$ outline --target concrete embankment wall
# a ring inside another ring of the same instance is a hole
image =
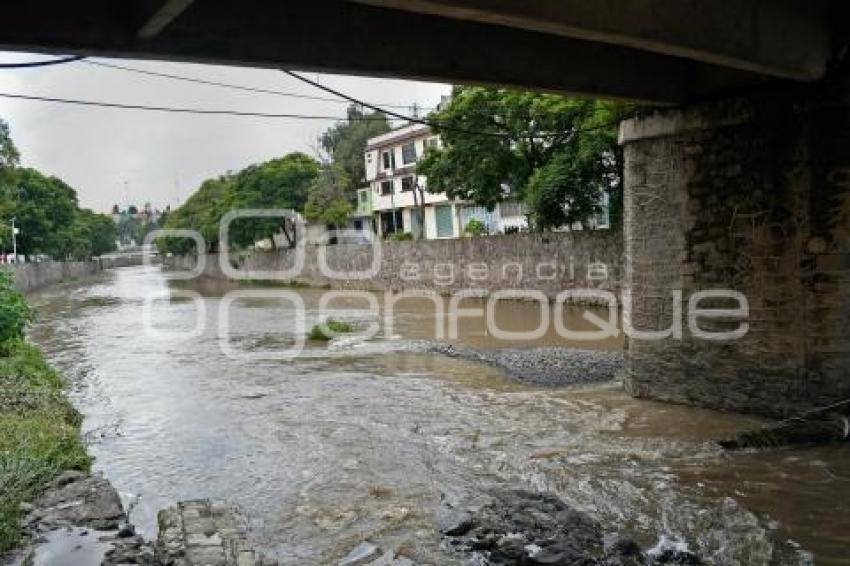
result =
[[[1,265],[0,269],[14,273],[16,287],[22,292],[30,292],[58,282],[76,279],[92,275],[105,269],[142,265],[142,255],[116,257],[100,258],[89,261],[67,262],[56,262],[52,261],[35,263],[25,263],[14,265]]]
[[[391,290],[395,291],[419,289],[450,293],[465,289],[482,289],[488,291],[515,289],[539,291],[552,298],[564,290],[591,288],[619,293],[623,266],[623,239],[620,231],[584,231],[578,232],[535,234],[518,234],[458,239],[399,242],[381,242],[379,254],[371,245],[345,244],[326,246],[306,245],[303,250],[303,264],[299,267],[298,253],[291,249],[231,256],[226,260],[234,272],[225,274],[219,254],[202,255],[200,267],[196,256],[172,257],[163,261],[170,268],[184,270],[198,268],[200,275],[220,279],[276,280],[342,289]],[[356,271],[364,272],[362,277],[351,276]]]

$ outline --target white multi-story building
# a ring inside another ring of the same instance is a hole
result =
[[[416,173],[416,164],[428,147],[440,145],[439,136],[433,133],[427,125],[411,124],[394,130],[368,140],[364,158],[368,187],[359,190],[357,214],[362,217],[371,217],[376,231],[381,236],[402,232],[406,232],[429,239],[457,237],[461,232],[459,206],[443,193],[429,193],[426,188],[427,178]],[[417,207],[424,203],[424,225],[420,226],[420,215]]]
[[[483,222],[489,233],[528,229],[523,207],[515,203],[501,203],[494,211],[450,199],[443,193],[427,193],[427,178],[416,173],[416,164],[429,147],[440,147],[441,140],[427,125],[411,124],[368,140],[364,158],[368,187],[359,190],[356,214],[364,228],[366,218],[370,219],[376,233],[381,236],[402,232],[406,232],[429,239],[460,237],[468,221],[474,218]],[[420,226],[420,215],[417,209],[424,201],[424,226]]]

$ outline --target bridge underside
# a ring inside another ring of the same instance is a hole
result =
[[[531,3],[506,0],[345,0],[207,2],[188,0],[90,0],[82,4],[57,0],[32,0],[6,3],[0,28],[0,49],[9,49],[210,62],[470,83],[505,85],[669,104],[714,97],[773,82],[818,80],[828,71],[840,32],[834,26],[847,20],[847,3],[827,0],[719,0],[711,3],[698,0],[545,0]]]
[[[625,192],[626,285],[633,303],[629,316],[636,328],[663,330],[678,313],[670,307],[671,293],[723,288],[741,291],[750,303],[749,333],[734,342],[712,342],[685,335],[682,340],[629,341],[627,388],[636,395],[781,416],[850,397],[850,81],[846,62],[850,4],[841,0],[542,0],[534,2],[503,0],[343,0],[207,2],[187,0],[92,0],[84,3],[33,0],[4,5],[0,49],[209,62],[511,86],[681,106],[623,124],[620,132],[626,155]]]

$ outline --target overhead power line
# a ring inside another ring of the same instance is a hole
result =
[[[476,135],[510,140],[514,140],[518,137],[529,137],[525,135],[520,135],[502,132],[475,130],[443,124],[431,120],[405,115],[389,110],[376,104],[363,101],[314,81],[289,70],[281,69],[284,73],[298,80],[348,101],[395,118],[413,123],[429,126],[436,131],[449,131],[471,135]],[[563,132],[542,132],[530,134],[530,137],[538,139],[556,138],[563,135],[596,130],[616,126],[625,116],[612,122],[583,128],[578,128]]]
[[[128,72],[137,74],[211,86],[253,93],[325,102],[349,104],[348,99],[334,98],[302,94],[279,90],[251,87],[216,81],[202,79],[175,74],[153,71],[122,65],[85,59],[84,63],[95,66]],[[410,105],[386,104],[382,106],[393,108],[410,108]]]
[[[76,55],[55,59],[35,61],[16,63],[0,63],[0,69],[10,69],[27,68],[47,66],[62,64],[78,61],[83,59],[86,56]]]
[[[327,120],[344,121],[348,120],[361,121],[384,121],[383,117],[359,117],[316,115],[311,115],[292,113],[273,113],[212,109],[201,109],[129,104],[48,97],[0,92],[0,97],[6,98],[84,106],[151,111],[204,115],[225,115],[247,117],[278,118],[312,120]]]
[[[404,115],[385,108],[376,104],[370,103],[363,101],[321,84],[289,70],[282,69],[282,72],[300,81],[353,103],[401,120],[428,126],[435,130],[451,131],[473,135],[477,135],[502,138],[510,138],[508,134],[501,132],[493,132],[470,130],[462,128],[440,124],[433,121],[412,116]]]

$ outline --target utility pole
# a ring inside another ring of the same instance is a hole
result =
[[[18,264],[17,255],[17,245],[16,238],[18,230],[15,226],[16,217],[15,219],[14,216],[11,220],[12,241],[13,245],[13,258],[14,263]]]

